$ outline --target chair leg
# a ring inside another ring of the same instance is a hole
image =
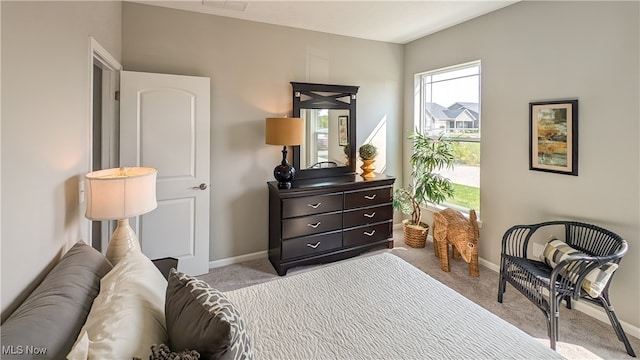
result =
[[[543,311],[547,324],[547,335],[551,340],[551,318],[549,314],[547,312]]]
[[[568,295],[564,297],[566,304],[566,308],[568,309],[572,309],[571,296]]]
[[[548,315],[550,326],[549,325],[550,345],[551,349],[556,350],[556,344],[559,338],[559,308],[563,297],[558,297],[555,295],[555,291],[551,290],[550,293],[549,303],[550,309],[549,315]]]
[[[500,271],[499,280],[498,295],[498,299],[496,300],[500,303],[504,302],[503,301],[503,295],[505,292],[506,284],[506,280],[503,274],[503,270],[501,267]]]
[[[549,339],[550,337],[550,348],[554,350],[556,350],[557,335],[557,323],[555,320],[553,315],[551,315],[550,320]]]
[[[599,299],[608,316],[612,326],[619,340],[623,342],[628,355],[635,357],[637,357],[621,325],[618,320],[613,307],[608,299],[608,293],[603,296],[599,297]]]

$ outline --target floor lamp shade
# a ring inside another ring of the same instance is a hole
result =
[[[265,143],[273,145],[283,145],[282,153],[283,157],[281,164],[274,169],[274,176],[278,182],[278,187],[282,189],[290,189],[295,174],[295,168],[288,163],[286,145],[299,145],[303,143],[304,137],[304,119],[300,118],[266,118]]]
[[[140,251],[140,246],[137,235],[129,225],[129,218],[147,213],[157,208],[156,193],[156,183],[157,169],[145,167],[132,167],[130,168],[117,168],[95,171],[86,175],[87,184],[86,188],[87,200],[86,217],[91,220],[118,220],[118,224],[110,239],[106,254],[107,259],[114,265],[120,261],[126,254],[130,250]]]

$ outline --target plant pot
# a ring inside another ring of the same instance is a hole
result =
[[[360,168],[361,168],[363,172],[362,172],[361,176],[366,179],[373,178],[375,177],[374,170],[375,170],[375,166],[374,165],[375,159],[372,159],[368,160],[362,160],[363,163]]]
[[[403,220],[404,241],[407,246],[415,248],[421,248],[425,247],[427,235],[428,235],[429,226],[426,224],[421,222],[419,225],[411,224],[409,220]]]

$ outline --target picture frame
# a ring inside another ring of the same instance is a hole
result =
[[[339,139],[339,145],[342,146],[348,145],[348,115],[338,116],[338,123],[339,133],[338,131]]]
[[[530,130],[529,139],[529,169],[539,171],[578,176],[578,99],[534,102],[529,103]]]

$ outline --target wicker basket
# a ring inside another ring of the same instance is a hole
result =
[[[421,248],[425,247],[427,235],[428,235],[429,226],[427,224],[421,223],[420,226],[409,224],[409,220],[404,220],[403,222],[404,240],[405,244],[410,247],[417,248]]]

